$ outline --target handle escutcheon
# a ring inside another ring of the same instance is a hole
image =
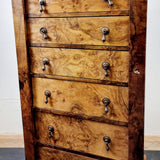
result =
[[[51,92],[48,90],[47,89],[44,93],[46,97],[45,101],[46,105],[48,102],[48,98],[51,97]]]
[[[102,42],[104,43],[106,41],[106,37],[109,33],[110,31],[108,27],[104,27],[101,29],[102,35],[103,33]]]
[[[49,59],[45,57],[45,59],[44,57],[42,61],[43,63],[42,70],[45,71],[46,67],[46,65],[50,64],[49,63]]]
[[[107,98],[103,98],[103,100],[102,101],[105,106],[105,113],[108,113],[108,105],[110,104],[110,100]]]
[[[47,29],[43,27],[40,29],[40,33],[43,35],[44,39],[48,39],[47,33]]]
[[[45,6],[46,1],[44,0],[39,0],[40,7],[40,11],[42,14],[43,10],[43,6]]]
[[[111,144],[111,140],[110,137],[106,136],[105,137],[104,135],[103,140],[106,144],[106,150],[109,151],[110,150],[109,145],[110,142]]]
[[[107,78],[108,74],[108,71],[106,71],[110,68],[110,64],[108,62],[104,62],[103,61],[102,66],[105,71],[105,75]]]
[[[52,134],[54,133],[54,127],[51,125],[49,125],[48,128],[49,133],[48,138],[52,138]]]
[[[115,4],[110,0],[103,0],[104,2],[108,2],[110,6],[113,6]]]

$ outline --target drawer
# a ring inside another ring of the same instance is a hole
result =
[[[128,160],[128,129],[127,127],[123,127],[111,125],[104,123],[100,123],[87,120],[76,119],[58,115],[54,115],[40,112],[36,112],[35,114],[36,136],[37,140],[41,142],[50,144],[62,147],[69,149],[75,150],[92,154],[104,157],[111,158],[118,160]],[[109,151],[105,150],[107,146],[103,139],[105,136],[109,137],[111,141],[112,142],[108,143]]]
[[[67,81],[58,80],[42,78],[33,78],[32,80],[33,100],[33,104],[35,107],[44,108],[68,112],[72,112],[73,113],[99,117],[108,118],[114,120],[128,122],[128,87],[120,87],[108,85],[95,84],[91,83],[86,83]],[[45,93],[46,91],[50,91],[51,95],[48,99],[48,103],[46,104],[45,102],[46,98]],[[108,98],[110,100],[110,104],[103,102],[103,98]],[[108,112],[105,112],[107,108]]]
[[[120,17],[97,17],[65,18],[32,18],[28,19],[28,36],[31,44],[32,43],[44,43],[63,44],[96,45],[105,45],[124,46],[128,46],[129,42],[129,17],[127,16],[122,16]],[[106,28],[106,35],[103,35],[102,30],[104,28]],[[45,35],[49,38],[45,39],[44,36]],[[103,37],[105,41],[101,42]],[[42,28],[42,33],[40,31]],[[44,29],[45,27],[46,31]],[[41,34],[43,33],[47,34]]]
[[[53,149],[46,147],[37,147],[36,150],[36,160],[95,160],[94,158],[84,157],[86,156],[79,155],[72,153],[67,152],[54,149]]]
[[[49,14],[58,13],[58,14],[61,13],[71,12],[69,13],[78,12],[88,12],[107,11],[114,11],[125,10],[129,10],[129,0],[113,0],[111,1],[115,4],[112,6],[110,6],[108,2],[105,2],[105,0],[73,0],[75,1],[67,0],[64,1],[60,0],[46,0],[45,5],[46,6],[42,6],[43,10],[41,14],[40,13],[40,5],[38,0],[26,0],[26,5],[28,14],[32,14],[35,16],[36,14],[40,14],[42,16],[51,15]]]
[[[38,48],[32,47],[34,48],[30,48],[31,68],[31,72],[33,73],[37,73],[55,75],[66,76],[84,78],[96,79],[113,81],[124,82],[128,82],[128,78],[129,58],[129,52],[115,51],[92,50],[68,49],[48,48]],[[108,67],[104,69],[104,62],[105,62],[109,63]],[[106,77],[105,74],[107,71],[108,75]]]

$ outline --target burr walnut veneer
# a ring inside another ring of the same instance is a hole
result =
[[[17,54],[22,111],[24,134],[26,160],[143,160],[144,118],[144,95],[146,32],[146,18],[147,0],[43,0],[12,0],[13,7]]]

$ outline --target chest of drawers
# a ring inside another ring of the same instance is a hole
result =
[[[24,134],[26,160],[113,160],[143,160],[144,119],[144,95],[146,32],[146,18],[147,0],[140,0],[56,0],[12,0],[13,7],[17,54],[22,111]]]

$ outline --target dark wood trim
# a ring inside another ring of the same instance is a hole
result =
[[[65,76],[53,75],[43,74],[35,73],[31,73],[32,77],[35,78],[41,78],[54,79],[58,80],[71,81],[81,82],[88,83],[95,83],[107,85],[119,86],[124,87],[128,87],[128,83],[124,82],[119,82],[113,81],[103,80],[93,79],[85,78],[69,77]]]
[[[62,44],[46,43],[31,43],[30,42],[29,47],[37,47],[52,48],[64,48],[68,49],[66,48],[73,49],[82,49],[97,50],[101,50],[116,51],[129,51],[129,47],[127,46],[113,46],[97,45],[89,45],[73,44]]]
[[[113,125],[121,126],[124,127],[128,127],[128,123],[126,122],[111,120],[104,117],[88,116],[83,114],[79,114],[70,112],[60,111],[52,109],[48,109],[35,107],[33,108],[34,112],[39,112],[51,114],[55,115],[59,115],[66,116],[77,119],[89,120],[103,123],[107,123]]]
[[[59,150],[72,153],[82,155],[87,157],[94,158],[100,160],[114,160],[112,159],[103,157],[95,155],[80,151],[73,150],[71,149],[67,149],[59,146],[53,145],[47,143],[43,143],[38,141],[37,142],[36,144],[41,147],[47,147]]]
[[[144,152],[144,104],[145,78],[145,61],[146,39],[146,22],[147,4],[147,0],[131,0],[130,3],[130,59],[129,80],[129,160],[143,160]]]
[[[90,16],[92,17],[97,16],[95,17],[111,16],[129,16],[129,10],[123,10],[121,11],[109,11],[93,12],[74,12],[64,13],[60,12],[62,13],[58,13],[42,14],[27,14],[26,16],[29,18],[44,18],[42,17],[49,18],[57,18],[72,17],[90,17]]]
[[[12,0],[13,13],[14,17],[14,26],[16,39],[16,43],[17,59],[18,63],[19,83],[20,87],[21,105],[22,110],[23,126],[24,135],[25,147],[25,154],[26,160],[35,160],[35,156],[34,139],[35,138],[34,127],[33,117],[32,110],[32,100],[31,85],[29,67],[28,58],[27,54],[26,37],[26,20],[24,14],[25,11],[24,6],[24,1],[22,0]]]

